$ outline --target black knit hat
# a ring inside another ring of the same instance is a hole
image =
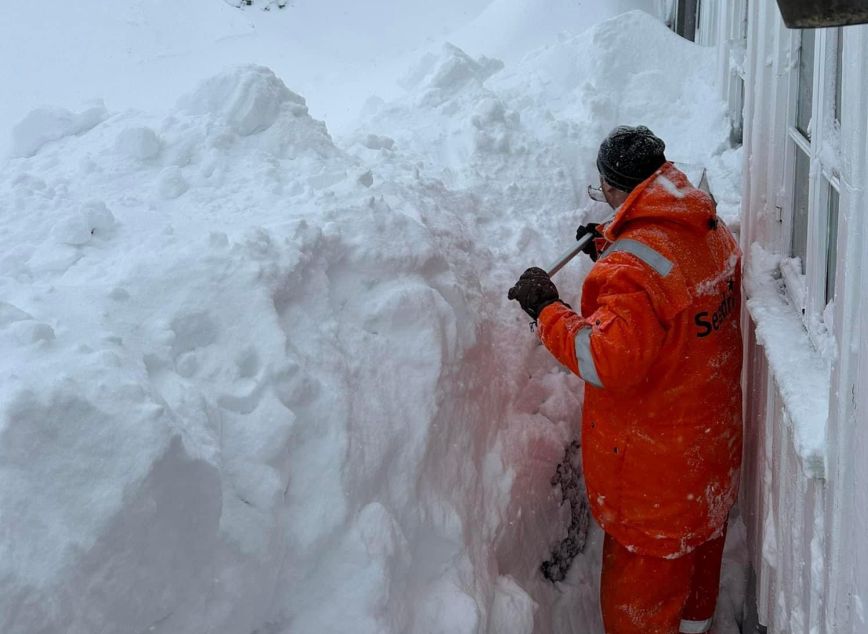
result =
[[[597,159],[597,168],[602,177],[611,185],[627,193],[650,176],[667,161],[664,155],[665,143],[644,126],[633,127],[627,126],[620,126],[613,129],[601,144]]]

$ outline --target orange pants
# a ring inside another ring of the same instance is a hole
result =
[[[638,555],[630,552],[606,533],[604,542],[601,582],[601,607],[606,634],[676,634],[680,632],[695,634],[710,630],[719,590],[719,581],[725,534],[725,529],[724,534],[703,544],[687,555],[676,559],[668,559]]]

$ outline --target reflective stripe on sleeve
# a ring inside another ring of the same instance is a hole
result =
[[[575,334],[575,347],[577,362],[580,374],[584,381],[599,388],[604,387],[596,369],[591,350],[590,343],[591,327],[583,327]]]
[[[679,632],[683,634],[703,634],[711,629],[711,627],[714,619],[710,618],[702,621],[682,619],[680,625]]]
[[[655,250],[642,242],[630,239],[623,239],[615,242],[607,248],[601,257],[605,257],[612,253],[619,252],[629,253],[644,262],[659,274],[664,277],[670,273],[674,265],[671,261]]]

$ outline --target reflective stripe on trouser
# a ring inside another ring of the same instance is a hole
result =
[[[695,634],[709,630],[714,612],[719,588],[720,570],[725,534],[707,542],[683,557],[672,559],[644,556],[632,553],[606,533],[604,543],[601,582],[601,607],[606,634],[676,634],[680,632]],[[682,629],[698,623],[709,624],[705,629]]]
[[[680,634],[703,634],[711,629],[711,627],[714,619],[711,618],[700,621],[682,619],[679,630]]]

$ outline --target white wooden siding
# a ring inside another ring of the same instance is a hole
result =
[[[868,164],[868,25],[844,28],[840,195],[836,290],[833,316],[834,352],[831,368],[825,473],[817,474],[806,467],[794,444],[792,424],[763,347],[758,345],[750,315],[744,310],[745,342],[745,448],[740,504],[747,527],[751,561],[756,574],[759,620],[773,634],[868,634],[868,408],[868,274]],[[768,251],[784,255],[788,253],[793,166],[792,146],[786,134],[791,122],[798,33],[785,29],[775,2],[702,1],[697,42],[718,48],[720,95],[735,106],[733,53],[746,11],[747,45],[743,68],[745,83],[745,157],[741,230],[742,245],[749,258],[749,246],[756,242]],[[819,32],[818,49],[831,33]],[[816,77],[815,86],[829,77]]]

